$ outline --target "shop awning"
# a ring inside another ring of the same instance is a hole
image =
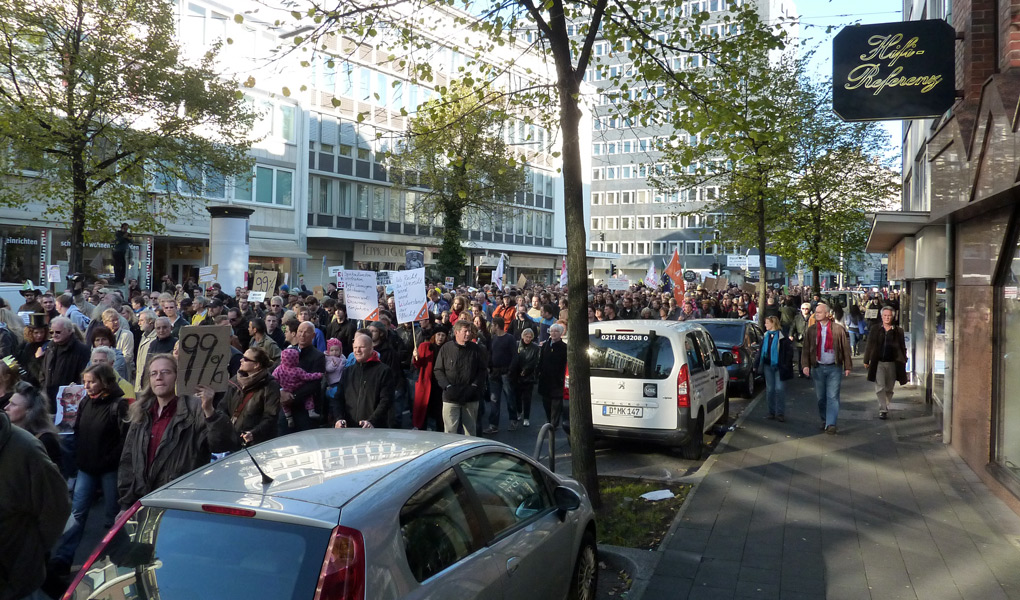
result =
[[[270,240],[252,237],[249,241],[249,255],[260,257],[274,257],[304,259],[310,259],[311,257],[308,253],[300,248],[296,242],[287,240]]]
[[[924,227],[929,224],[929,212],[888,211],[874,213],[871,231],[866,246],[866,253],[888,253],[901,240],[905,237],[915,235]]]

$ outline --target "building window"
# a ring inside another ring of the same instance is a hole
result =
[[[273,204],[284,206],[292,206],[293,196],[293,186],[294,172],[286,169],[262,166],[256,166],[255,199],[256,203]]]
[[[606,205],[614,205],[618,203],[618,192],[606,192]]]
[[[591,200],[592,205],[600,205],[602,202],[602,194],[603,193],[600,192],[596,193],[592,193]]]
[[[1016,357],[1020,355],[1020,280],[1020,239],[1013,239],[1003,252],[1013,256],[1001,284],[995,289],[1000,299],[997,318],[999,339],[997,353],[1000,366],[997,386],[999,424],[994,429],[999,433],[992,438],[997,440],[995,462],[1020,482],[1020,369],[1016,369]],[[962,323],[988,320],[987,307],[970,306],[962,314]],[[944,321],[936,326],[936,334],[945,337]],[[944,364],[941,369],[936,364],[934,370],[941,371],[944,377]]]
[[[602,230],[603,221],[602,217],[591,217],[591,230]]]
[[[644,204],[648,203],[649,194],[648,190],[640,190],[636,192],[637,203]]]
[[[649,223],[650,217],[646,216],[638,216],[637,219],[637,228],[641,230],[645,230],[649,228]]]
[[[621,204],[633,204],[633,192],[625,191],[620,193]]]
[[[365,184],[357,184],[356,215],[357,218],[366,219],[369,217],[369,186]]]
[[[633,223],[634,217],[627,216],[621,217],[620,222],[620,229],[633,229]]]
[[[618,217],[606,217],[605,222],[605,230],[616,230],[618,227]]]

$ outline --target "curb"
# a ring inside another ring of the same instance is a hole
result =
[[[599,559],[606,563],[607,567],[617,571],[622,570],[627,572],[631,579],[631,586],[622,596],[629,598],[641,598],[650,581],[663,554],[656,550],[644,550],[604,544],[599,546]]]

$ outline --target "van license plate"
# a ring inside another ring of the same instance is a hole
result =
[[[603,406],[603,416],[622,416],[639,418],[643,418],[643,407],[611,406]]]

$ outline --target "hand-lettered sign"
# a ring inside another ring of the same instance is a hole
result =
[[[278,272],[274,271],[266,270],[258,270],[253,273],[251,290],[265,292],[266,296],[272,296],[275,291]]]
[[[230,344],[231,330],[229,326],[187,326],[180,329],[178,359],[178,374],[176,388],[178,395],[193,394],[197,386],[204,385],[215,391],[226,391],[229,378],[227,369],[231,353]]]

